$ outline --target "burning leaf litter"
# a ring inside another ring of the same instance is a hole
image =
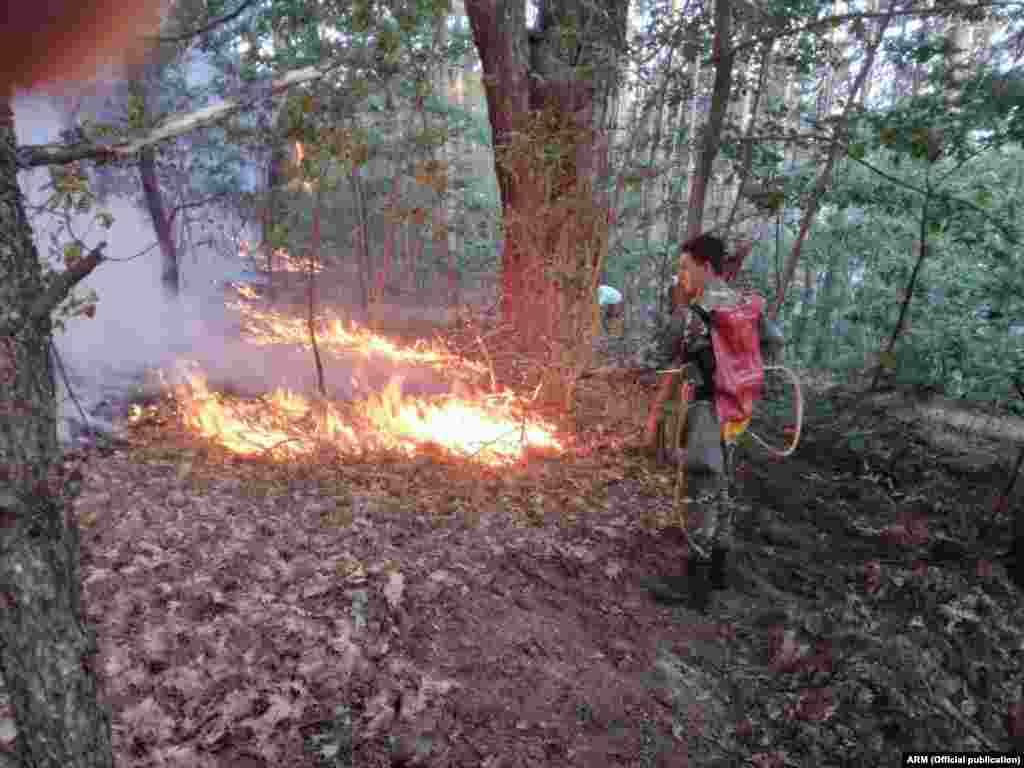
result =
[[[322,402],[280,387],[262,398],[244,399],[211,390],[202,368],[193,361],[180,361],[170,372],[170,388],[186,427],[197,436],[214,441],[237,455],[287,457],[308,455],[325,445],[342,453],[356,455],[387,450],[411,457],[438,447],[455,456],[497,466],[518,462],[527,450],[560,453],[565,449],[553,425],[528,413],[525,399],[508,390],[489,393],[454,392],[429,399],[411,396],[402,392],[402,376],[394,376],[380,392],[370,392],[364,401],[352,402]],[[381,355],[398,364],[429,365],[470,374],[485,372],[486,367],[445,350],[442,345],[422,343],[405,347],[354,324],[347,327],[339,317],[332,315],[317,334],[322,349],[335,354]],[[232,305],[243,319],[243,339],[255,345],[291,344],[309,346],[307,324],[301,319],[240,301]],[[137,410],[131,419],[136,423],[143,414]]]
[[[404,346],[353,323],[346,325],[342,318],[332,313],[327,313],[327,318],[318,322],[317,341],[321,348],[337,354],[380,355],[396,363],[442,366],[466,370],[476,374],[488,373],[486,366],[452,353],[439,344],[420,341],[410,346]],[[305,319],[266,309],[261,309],[246,301],[238,301],[228,305],[241,314],[246,341],[258,345],[292,344],[310,347],[308,324]]]

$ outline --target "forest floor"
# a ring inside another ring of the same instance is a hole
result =
[[[133,428],[128,441],[67,457],[86,474],[85,490],[77,500],[86,611],[97,635],[119,766],[267,766],[481,766],[485,768],[659,766],[895,766],[903,750],[1024,750],[1024,601],[998,556],[1009,548],[1012,514],[1024,494],[999,502],[1012,462],[1012,439],[967,417],[942,420],[909,395],[866,395],[853,387],[815,387],[808,394],[808,422],[796,456],[780,462],[755,449],[744,451],[737,474],[738,534],[735,581],[705,615],[656,603],[644,585],[662,574],[685,573],[686,541],[671,525],[675,469],[658,467],[619,438],[637,425],[642,405],[596,382],[581,393],[581,424],[594,439],[573,457],[534,459],[521,471],[483,469],[436,457],[362,464],[272,465],[223,456],[175,428],[170,414]],[[11,747],[9,707],[0,699],[0,737]]]

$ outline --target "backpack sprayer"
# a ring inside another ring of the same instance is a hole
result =
[[[698,305],[690,306],[702,320],[705,328],[702,347],[712,351],[710,365],[703,365],[705,380],[714,382],[714,400],[722,430],[723,443],[732,444],[746,432],[772,455],[782,458],[792,455],[798,446],[803,422],[803,397],[799,379],[794,371],[782,365],[764,366],[761,348],[762,340],[781,337],[777,330],[765,331],[762,313],[764,298],[755,293],[746,293],[737,305],[706,310]],[[753,403],[762,398],[766,371],[780,371],[793,383],[795,408],[792,440],[787,448],[775,448],[749,428],[753,413]]]
[[[689,351],[687,363],[697,363],[706,387],[713,383],[713,389],[702,393],[701,400],[711,399],[717,412],[726,482],[732,483],[734,448],[739,438],[746,433],[772,455],[782,458],[792,455],[798,446],[803,422],[803,397],[799,379],[791,369],[780,365],[764,366],[761,350],[761,339],[779,333],[771,329],[765,329],[761,312],[764,300],[760,295],[746,293],[737,305],[716,308],[710,312],[696,304],[689,307],[703,320],[704,332],[698,344]],[[790,445],[777,449],[749,428],[752,419],[754,402],[762,398],[765,371],[781,371],[794,386],[795,416]],[[679,417],[676,422],[671,447],[678,448],[688,418],[693,387],[693,382],[683,382],[680,391]],[[679,461],[674,496],[674,509],[682,510],[679,504],[685,482],[683,461]],[[682,373],[686,367],[658,371],[660,373]],[[685,512],[681,512],[680,526],[685,530]],[[697,446],[688,446],[696,452]]]

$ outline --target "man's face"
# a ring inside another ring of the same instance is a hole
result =
[[[691,253],[685,252],[681,261],[679,289],[686,303],[702,295],[704,290],[707,274],[706,266],[697,262]]]

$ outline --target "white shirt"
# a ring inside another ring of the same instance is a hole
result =
[[[622,302],[622,294],[617,290],[609,286],[603,285],[598,286],[598,302],[600,306],[614,305]]]

